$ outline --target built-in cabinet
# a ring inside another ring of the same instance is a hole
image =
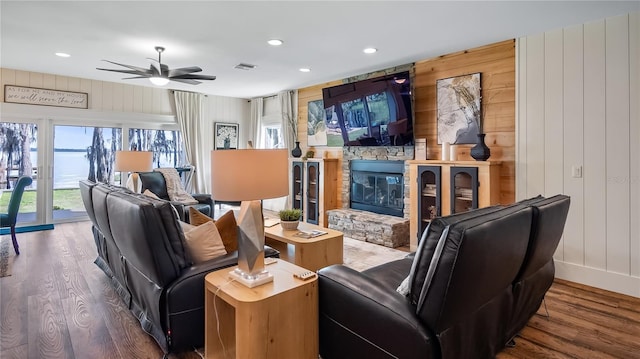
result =
[[[410,244],[411,250],[415,250],[421,235],[433,218],[466,211],[473,209],[495,205],[500,203],[500,172],[501,162],[479,161],[452,161],[414,160],[409,162],[410,190]]]
[[[419,190],[418,194],[418,204],[417,208],[418,222],[417,227],[418,233],[422,233],[430,221],[436,217],[441,216],[442,207],[441,192],[442,194],[441,177],[441,166],[435,166],[425,165],[417,167],[417,185]]]
[[[304,210],[303,200],[305,188],[303,174],[304,176],[304,162],[300,161],[292,161],[292,170],[291,192],[292,208],[297,209]]]
[[[339,190],[338,185],[338,159],[308,159],[305,161],[291,160],[291,191],[292,207],[302,209],[304,221],[326,227],[328,223],[326,210],[338,208],[337,198],[336,194]]]
[[[449,191],[450,199],[450,214],[465,212],[474,209],[478,208],[479,189],[478,174],[478,167],[472,167],[452,166],[450,169],[450,188],[453,189]]]

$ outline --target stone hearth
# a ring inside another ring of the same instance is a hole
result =
[[[362,147],[343,147],[342,170],[342,200],[343,208],[328,211],[328,227],[343,232],[347,237],[378,244],[393,248],[409,244],[410,193],[409,188],[410,184],[409,177],[409,165],[405,163],[403,172],[404,178],[404,200],[403,217],[379,214],[349,208],[350,198],[350,170],[349,161],[354,160],[412,160],[414,156],[414,146]]]
[[[403,246],[409,244],[409,220],[399,217],[388,215],[379,214],[371,212],[353,209],[336,209],[328,211],[328,216],[329,228],[341,231],[346,236],[358,240],[377,244],[392,248]]]

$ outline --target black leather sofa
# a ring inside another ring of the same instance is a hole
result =
[[[497,206],[434,219],[423,234],[417,251],[405,258],[360,272],[341,265],[330,266],[319,271],[319,293],[320,353],[323,359],[352,358],[493,358],[526,324],[539,307],[554,278],[555,269],[552,256],[563,232],[570,200],[567,196],[559,195],[549,198],[538,197],[505,207]],[[395,290],[407,276],[409,283],[409,293],[406,297]]]
[[[169,202],[133,193],[125,188],[84,181],[80,181],[81,196],[89,217],[93,223],[92,230],[98,253],[95,263],[110,277],[113,285],[125,304],[140,322],[142,329],[153,337],[165,353],[190,350],[204,346],[204,276],[209,272],[238,264],[236,251],[194,266],[189,257],[181,227]],[[266,246],[265,257],[279,257],[279,252]]]
[[[192,194],[190,195],[199,202],[196,204],[187,205],[179,202],[171,202],[177,210],[181,220],[189,223],[189,208],[192,207],[206,215],[213,218],[214,216],[214,202],[212,199],[210,194]],[[161,172],[153,171],[148,172],[138,172],[139,177],[142,184],[142,192],[148,190],[152,192],[161,199],[168,201],[170,201],[169,195],[167,189],[167,185],[164,176]]]

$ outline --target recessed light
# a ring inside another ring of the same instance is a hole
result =
[[[372,54],[378,51],[377,50],[376,48],[369,47],[371,48],[366,48],[362,51],[367,54]]]
[[[309,72],[312,70],[308,68],[300,68],[299,71],[304,72]]]
[[[70,57],[70,55],[66,53],[58,52],[56,52],[55,55],[59,57],[63,57],[66,58]]]
[[[283,44],[283,41],[278,39],[270,39],[272,40],[268,40],[268,44],[274,46],[279,46]]]

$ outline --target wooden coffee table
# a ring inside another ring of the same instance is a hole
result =
[[[314,271],[333,264],[343,264],[343,233],[338,231],[303,222],[300,222],[297,230],[287,231],[282,229],[280,224],[265,228],[266,243],[270,246],[280,251],[280,257],[285,260],[307,269]],[[327,232],[327,234],[311,238],[303,238],[294,235],[300,230],[310,231],[313,230],[319,230]]]
[[[207,274],[205,278],[205,358],[210,359],[220,358],[257,359],[281,359],[285,358],[308,359],[318,359],[318,289],[317,276],[307,280],[295,279],[292,273],[303,273],[305,269],[280,259],[275,263],[265,267],[274,276],[274,281],[251,289],[230,279],[228,273],[236,267],[227,268]]]

